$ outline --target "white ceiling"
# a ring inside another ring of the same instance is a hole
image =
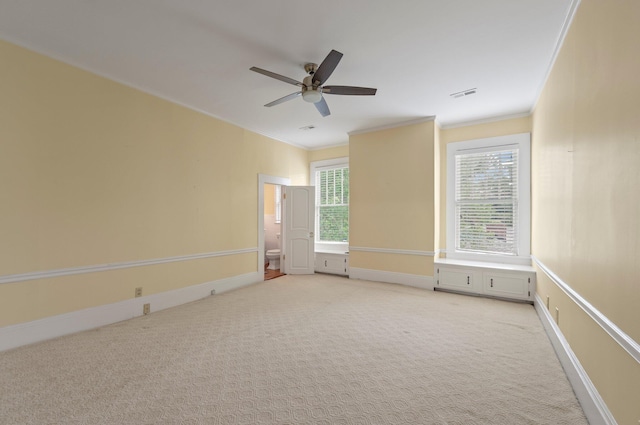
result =
[[[564,27],[576,0],[327,0],[322,2],[301,0],[0,0],[0,34],[1,38],[282,141],[310,149],[348,143],[348,133],[434,116],[443,127],[525,113],[532,109],[552,61]],[[324,95],[332,114],[324,119],[313,106],[299,98],[267,109],[262,105],[298,90],[295,86],[249,71],[254,65],[301,81],[306,74],[302,67],[306,62],[320,63],[332,48],[345,54],[327,84],[372,87],[379,89],[375,97]],[[477,94],[455,99],[449,94],[476,87]],[[311,125],[316,129],[305,131],[299,128]]]

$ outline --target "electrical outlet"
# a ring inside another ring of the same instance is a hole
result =
[[[135,297],[141,297],[142,295],[142,287],[139,287],[135,288]]]
[[[211,295],[215,295],[216,294],[216,290],[214,289],[211,290]]]
[[[150,313],[150,303],[147,303],[143,305],[143,314],[146,315]]]

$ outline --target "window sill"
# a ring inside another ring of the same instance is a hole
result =
[[[531,266],[531,259],[530,255],[522,256],[505,255],[490,253],[471,252],[451,250],[442,251],[446,254],[446,258],[452,260],[468,261],[482,263],[490,263],[512,265],[516,265]]]
[[[349,244],[345,242],[344,243],[340,242],[315,242],[315,253],[342,254],[348,254],[349,248]]]
[[[329,255],[333,255],[348,256],[350,252],[346,251],[337,251],[333,250],[333,251],[322,250],[320,251],[316,250],[315,253],[316,254]]]
[[[435,260],[433,264],[440,265],[447,265],[458,266],[482,269],[512,271],[535,272],[535,268],[530,265],[500,263],[496,262],[470,260],[462,259],[441,258]]]

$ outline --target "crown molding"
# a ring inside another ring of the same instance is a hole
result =
[[[534,98],[534,102],[530,110],[530,114],[533,114],[543,90],[552,71],[567,34],[569,30],[581,1],[582,0],[572,0],[569,6],[568,11],[557,39],[553,53],[544,76],[540,83],[539,87],[537,88],[535,97]]]

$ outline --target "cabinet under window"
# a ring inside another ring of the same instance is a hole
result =
[[[532,303],[535,295],[536,275],[533,267],[527,266],[485,263],[440,259],[435,262],[435,289],[446,290],[455,292],[479,294],[490,297],[524,301]]]

